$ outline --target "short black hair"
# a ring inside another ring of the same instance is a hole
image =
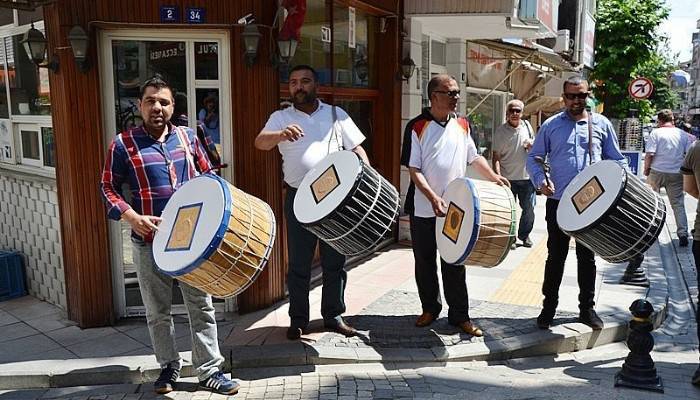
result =
[[[160,74],[156,74],[143,82],[140,87],[140,94],[139,98],[142,100],[147,87],[152,87],[157,89],[161,89],[166,88],[170,91],[172,96],[174,97],[174,91],[170,85],[165,80]]]
[[[569,77],[564,81],[563,86],[563,92],[567,91],[566,90],[567,85],[571,85],[576,86],[583,84],[585,84],[588,88],[590,87],[588,81],[581,76],[577,75],[574,75]]]
[[[304,64],[294,66],[289,72],[290,77],[292,73],[297,71],[306,70],[311,71],[314,78],[314,81],[318,82],[318,74],[314,68],[308,65]]]
[[[455,77],[447,74],[439,74],[432,77],[428,83],[426,90],[427,92],[428,98],[431,98],[432,94],[437,88],[440,83],[444,81],[448,81],[452,80],[457,81]]]

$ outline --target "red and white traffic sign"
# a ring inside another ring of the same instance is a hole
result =
[[[648,78],[640,77],[635,79],[629,84],[628,88],[628,92],[631,97],[635,99],[645,99],[651,96],[653,92],[654,88],[652,83]]]

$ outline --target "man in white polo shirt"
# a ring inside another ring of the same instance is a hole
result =
[[[287,225],[287,244],[289,261],[287,282],[289,293],[289,314],[291,323],[286,336],[291,340],[299,339],[306,329],[309,322],[309,293],[311,265],[317,242],[320,246],[323,282],[321,312],[326,328],[348,336],[356,335],[356,330],[344,322],[341,316],[345,311],[344,293],[348,273],[344,270],[346,258],[319,239],[299,223],[293,211],[294,196],[306,173],[329,154],[342,149],[351,150],[356,153],[369,165],[367,155],[360,145],[366,138],[343,109],[321,102],[316,95],[318,77],[315,69],[306,65],[299,65],[291,69],[289,77],[289,89],[293,105],[285,109],[274,112],[256,138],[255,147],[262,150],[270,150],[277,147],[282,155],[284,180],[287,186],[285,202],[285,213]]]
[[[437,246],[435,234],[436,216],[445,216],[447,205],[442,196],[448,184],[454,179],[465,176],[469,164],[486,179],[502,185],[508,185],[507,179],[495,173],[484,158],[479,155],[470,134],[469,124],[466,118],[457,116],[456,111],[460,93],[458,84],[453,77],[441,74],[434,77],[429,82],[427,89],[431,107],[410,122],[411,136],[410,154],[402,154],[402,163],[408,165],[412,181],[416,189],[412,199],[407,199],[407,203],[412,203],[410,218],[415,266],[415,276],[423,311],[415,323],[419,327],[428,326],[438,317],[442,308],[437,272]],[[441,270],[445,296],[449,307],[448,322],[462,331],[473,336],[482,336],[484,332],[471,322],[468,311],[468,298],[464,266],[448,264],[441,257]]]
[[[688,235],[687,218],[684,205],[683,176],[680,171],[685,155],[692,144],[690,136],[680,129],[675,127],[673,114],[670,109],[664,109],[659,112],[657,116],[658,127],[651,132],[646,142],[646,153],[644,165],[644,174],[648,177],[647,181],[656,192],[665,187],[675,218],[680,247],[688,246]]]

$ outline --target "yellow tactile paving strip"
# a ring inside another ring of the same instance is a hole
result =
[[[532,248],[524,261],[503,281],[501,285],[489,300],[494,302],[518,305],[535,306],[540,306],[542,301],[541,289],[544,275],[544,266],[547,255],[546,240],[541,240]]]

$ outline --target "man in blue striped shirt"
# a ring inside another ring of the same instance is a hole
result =
[[[563,96],[566,110],[550,118],[541,126],[528,156],[527,169],[534,186],[548,197],[546,204],[546,217],[548,236],[547,246],[548,250],[542,292],[544,296],[543,309],[537,319],[538,328],[546,329],[550,326],[556,313],[559,288],[563,277],[564,265],[569,249],[570,237],[560,230],[555,216],[561,196],[572,179],[588,165],[604,159],[615,160],[626,166],[618,145],[617,136],[609,120],[604,116],[587,111],[585,107],[589,91],[588,82],[574,75],[565,81],[563,87]],[[602,329],[603,323],[594,310],[596,269],[593,251],[577,241],[576,250],[578,264],[579,306],[580,312],[579,321],[597,330]],[[548,158],[551,168],[551,181],[546,181],[542,165],[537,161]]]

